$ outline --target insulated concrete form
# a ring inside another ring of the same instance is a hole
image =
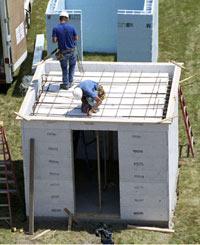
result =
[[[91,118],[82,113],[80,109],[81,102],[72,98],[73,87],[66,91],[58,89],[62,79],[60,67],[58,61],[48,61],[38,67],[20,110],[20,115],[24,118],[21,122],[24,163],[24,176],[26,207],[28,215],[29,203],[29,159],[30,149],[29,142],[31,138],[35,138],[35,216],[44,217],[66,217],[63,209],[66,207],[79,218],[82,214],[77,212],[75,205],[75,198],[73,141],[72,137],[73,131],[79,130],[84,131],[115,131],[118,135],[117,139],[119,170],[119,202],[120,212],[112,219],[123,220],[128,220],[134,223],[147,224],[160,224],[168,226],[172,217],[176,202],[176,185],[178,170],[178,84],[180,76],[180,68],[171,63],[123,63],[83,62],[84,73],[75,72],[75,86],[82,80],[91,79],[103,84],[106,92],[106,98],[103,102],[98,113],[94,114]],[[106,218],[103,214],[97,212],[96,217]],[[91,219],[90,212],[85,217]]]
[[[158,53],[158,0],[125,0],[108,0],[94,1],[88,0],[50,0],[46,11],[47,37],[48,50],[49,54],[55,47],[52,43],[51,39],[52,29],[58,21],[59,13],[65,8],[70,14],[71,21],[72,26],[74,23],[81,41],[78,42],[80,55],[83,51],[86,52],[117,53],[117,61],[131,61],[138,62],[142,61],[153,62],[157,61]],[[80,15],[79,21],[74,21],[74,11]]]

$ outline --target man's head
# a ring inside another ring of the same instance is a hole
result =
[[[105,93],[104,89],[102,85],[99,85],[97,89],[98,93],[98,97],[102,100],[106,99],[105,98]]]
[[[60,18],[59,16],[60,20],[61,21],[67,21],[69,18],[69,13],[68,15],[67,11],[62,11],[60,14]]]

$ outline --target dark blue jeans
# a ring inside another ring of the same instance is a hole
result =
[[[75,70],[76,60],[76,56],[74,51],[72,52],[63,54],[64,58],[61,60],[60,61],[61,66],[62,70],[62,79],[64,84],[69,84],[73,82],[73,78]]]

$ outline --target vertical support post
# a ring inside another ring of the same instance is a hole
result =
[[[107,184],[107,161],[106,146],[106,132],[104,132],[103,136],[104,134],[103,143],[104,141],[103,145],[104,159],[104,188],[106,188]]]
[[[99,202],[99,210],[100,212],[102,207],[102,203],[101,188],[101,174],[100,159],[100,152],[99,137],[99,133],[100,132],[96,131],[96,139],[97,145],[96,143],[97,151],[97,161],[98,177],[98,186]]]
[[[32,137],[30,140],[30,159],[29,176],[29,235],[33,235],[34,233],[34,159],[35,145],[35,141]]]
[[[108,167],[107,165],[108,173],[107,175],[109,176],[107,178],[109,183],[113,181],[113,174],[112,176],[113,170],[114,155],[113,148],[113,133],[114,132],[110,131],[108,133]]]

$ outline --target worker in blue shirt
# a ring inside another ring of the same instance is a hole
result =
[[[69,15],[66,11],[62,11],[60,15],[60,23],[56,25],[53,29],[52,36],[52,40],[54,43],[58,43],[58,47],[59,51],[57,53],[57,58],[60,62],[62,70],[62,77],[63,83],[61,86],[62,89],[67,89],[71,87],[73,80],[76,62],[76,57],[75,52],[76,40],[78,40],[78,36],[74,27],[69,24],[68,23],[69,19]]]
[[[74,90],[73,93],[75,99],[81,99],[82,103],[82,104],[81,108],[82,112],[87,113],[88,117],[92,115],[92,113],[96,113],[98,109],[98,107],[102,102],[105,97],[105,92],[102,85],[100,85],[96,82],[91,80],[85,80],[81,82],[80,83]]]

